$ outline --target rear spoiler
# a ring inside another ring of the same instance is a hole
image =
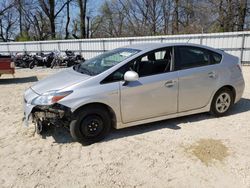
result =
[[[223,52],[225,52],[224,49],[220,49],[219,48],[215,49]]]

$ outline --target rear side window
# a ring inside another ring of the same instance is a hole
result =
[[[220,63],[221,59],[221,55],[215,52],[213,52],[209,50],[197,47],[187,46],[180,46],[176,48],[175,60],[175,70],[179,70],[186,69],[203,66],[219,63]]]
[[[217,64],[221,62],[222,56],[221,54],[214,52],[211,51],[211,59],[213,64]]]

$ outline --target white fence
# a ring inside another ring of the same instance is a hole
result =
[[[221,49],[231,54],[239,57],[242,63],[246,63],[250,64],[250,31],[245,32],[241,32],[219,33],[203,34],[181,35],[171,35],[158,36],[138,37],[116,38],[87,39],[69,40],[40,41],[30,42],[16,42],[0,43],[0,53],[13,53],[25,51],[30,52],[47,52],[55,50],[59,50],[64,51],[68,49],[73,51],[77,51],[83,55],[87,59],[97,55],[108,50],[127,45],[137,43],[156,43],[154,42],[171,43],[185,42],[192,43],[201,44]]]

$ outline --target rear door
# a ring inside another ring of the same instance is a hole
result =
[[[209,50],[197,47],[189,46],[176,46],[175,49],[175,70],[178,70],[179,82],[179,86],[178,111],[181,112],[197,109],[204,107],[208,104],[213,93],[217,87],[219,77],[218,70],[218,63],[220,62],[221,58],[220,54],[216,54],[216,53]]]

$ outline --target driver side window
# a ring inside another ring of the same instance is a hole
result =
[[[169,48],[165,48],[160,50],[150,52],[146,54],[137,60],[136,65],[137,63],[136,70],[140,77],[149,76],[157,74],[165,73],[170,71],[172,55],[172,49],[170,46]]]
[[[129,70],[137,72],[139,75],[139,77],[142,77],[154,75],[163,73],[170,72],[171,63],[172,55],[172,47],[167,47],[169,48],[166,48],[149,52],[130,62],[120,68],[116,71],[111,74],[102,81],[101,84],[115,82],[124,80],[124,74]]]
[[[135,71],[134,66],[134,62],[130,62],[128,63],[117,70],[104,79],[101,83],[101,84],[115,82],[124,80],[124,74],[128,71],[130,70]]]

